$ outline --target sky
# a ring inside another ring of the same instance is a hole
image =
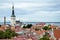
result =
[[[14,8],[15,12],[16,20],[19,20],[23,22],[60,22],[60,0],[12,0],[14,1],[10,0],[0,0],[0,22],[4,22],[3,21],[4,16],[6,16],[7,21],[10,21],[10,17],[12,13],[11,10],[12,12],[12,4],[14,4]]]

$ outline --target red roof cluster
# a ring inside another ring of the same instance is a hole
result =
[[[12,39],[15,40],[37,40],[37,38],[32,35],[28,36],[24,35],[20,35],[17,37]]]
[[[60,29],[56,29],[55,31],[54,29],[54,35],[56,39],[60,39]]]

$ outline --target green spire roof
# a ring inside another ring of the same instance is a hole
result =
[[[11,17],[15,17],[14,10],[14,4],[12,7],[12,13]]]

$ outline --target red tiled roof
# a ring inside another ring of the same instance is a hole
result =
[[[14,31],[15,31],[15,27],[11,27],[11,30]]]
[[[50,40],[54,40],[52,37]]]
[[[0,31],[4,31],[4,29],[2,28],[0,28]]]
[[[42,22],[37,24],[35,25],[43,25],[47,24]]]
[[[34,31],[39,35],[40,35],[44,33],[46,31],[42,30],[40,31]]]
[[[28,37],[25,36],[27,35],[18,35],[20,36],[12,39],[15,40],[27,40],[32,39],[33,40],[37,40],[37,38],[32,36],[30,38],[30,35],[28,39]]]
[[[50,28],[56,28],[56,26],[51,25]]]
[[[60,37],[60,29],[56,29],[55,31],[54,29],[54,34],[55,38],[59,39]]]

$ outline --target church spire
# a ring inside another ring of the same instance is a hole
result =
[[[14,5],[12,5],[12,13],[11,17],[15,17],[14,10]]]

